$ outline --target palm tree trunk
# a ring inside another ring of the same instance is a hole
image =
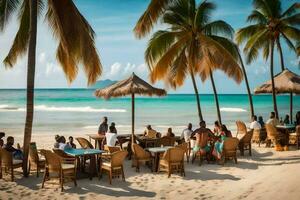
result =
[[[285,68],[283,54],[280,42],[280,41],[279,37],[276,41],[280,56],[281,68],[281,69],[283,72]]]
[[[274,40],[272,40],[270,46],[271,46],[270,50],[271,48],[270,55],[271,53],[270,58],[270,71],[272,86],[272,91],[273,105],[276,118],[278,119],[279,115],[278,114],[276,98],[275,88],[274,75]]]
[[[250,114],[251,114],[250,118],[251,120],[254,115],[254,108],[253,103],[252,96],[248,80],[247,75],[243,61],[240,53],[238,47],[236,47],[237,49],[238,54],[242,69],[245,79],[246,88],[247,90],[248,96],[250,107]]]
[[[29,40],[28,55],[27,78],[27,101],[26,118],[24,134],[23,153],[24,151],[23,172],[24,176],[28,176],[28,163],[29,145],[31,140],[32,128],[33,121],[34,107],[34,87],[35,71],[36,51],[36,47],[37,25],[37,0],[30,0],[29,7],[30,5],[30,26],[29,35],[30,33]]]
[[[213,89],[216,106],[218,119],[218,120],[220,124],[222,124],[221,115],[219,105],[218,97],[217,92],[214,81],[213,75],[211,71],[210,72],[210,76],[211,82]]]
[[[194,89],[197,103],[198,114],[200,122],[201,121],[203,121],[203,118],[200,105],[200,99],[196,83],[193,71],[190,72],[190,73],[193,84]]]

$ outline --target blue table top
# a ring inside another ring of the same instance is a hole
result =
[[[68,149],[64,150],[64,152],[72,156],[77,156],[90,155],[94,155],[103,153],[106,151],[95,149],[76,149],[70,148],[72,149]]]

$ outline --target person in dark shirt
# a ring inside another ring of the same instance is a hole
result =
[[[0,132],[0,148],[2,148],[4,144],[4,142],[2,138],[5,137],[5,133],[4,132]]]
[[[258,123],[261,125],[262,129],[265,125],[265,122],[263,121],[263,117],[261,116],[258,117]]]
[[[107,124],[108,120],[107,117],[103,117],[103,120],[99,127],[98,132],[98,134],[102,135],[106,135],[105,134],[108,130],[108,122]]]
[[[117,130],[114,122],[112,122],[110,128],[110,132],[112,133],[116,133],[117,135]]]
[[[286,115],[283,122],[285,124],[290,124],[290,122],[289,115]]]
[[[168,137],[175,137],[175,134],[173,133],[172,128],[168,128],[166,135]]]
[[[5,144],[4,149],[13,154],[13,158],[17,160],[22,160],[23,158],[23,154],[21,150],[19,149],[17,149],[13,147],[14,143],[14,138],[12,136],[8,136],[10,137],[7,137],[7,143]]]
[[[74,144],[74,140],[72,136],[71,136],[67,139],[69,139],[69,142],[67,143],[71,148],[76,149],[76,145]]]

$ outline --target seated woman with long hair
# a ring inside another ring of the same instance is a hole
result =
[[[213,155],[216,159],[217,160],[221,160],[223,149],[224,142],[228,137],[232,137],[231,131],[229,131],[225,125],[222,125],[221,128],[220,134],[220,138],[219,140],[215,142],[214,147],[214,149],[212,153]]]

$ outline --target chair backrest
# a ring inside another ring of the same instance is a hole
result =
[[[41,153],[45,156],[46,164],[47,169],[48,167],[49,172],[59,172],[61,168],[61,160],[60,156],[55,153],[53,153],[53,152],[49,150],[43,150],[45,149],[41,150]]]
[[[251,143],[251,142],[253,135],[253,130],[251,130],[247,132],[240,140],[241,141],[245,144]]]
[[[119,151],[118,151],[111,154],[111,166],[114,167],[118,167],[123,165],[124,160],[126,157],[128,153],[127,151],[123,150]]]
[[[273,139],[277,137],[278,135],[277,129],[271,124],[265,124],[266,129],[267,133],[267,137],[270,139]]]
[[[247,128],[244,122],[240,121],[236,121],[237,129],[237,135],[240,134],[246,134],[247,132]]]
[[[175,145],[175,141],[176,141],[174,137],[165,136],[159,139],[159,145],[168,146],[174,146]]]
[[[52,149],[54,153],[61,157],[62,158],[72,158],[74,157],[67,154],[62,150],[60,149],[55,148],[53,149]]]
[[[2,148],[0,148],[0,163],[1,161],[0,165],[3,167],[7,167],[12,166],[13,162],[13,158],[12,153],[7,151],[6,149]]]
[[[117,146],[113,147],[109,146],[107,148],[109,153],[113,153],[119,151],[123,150],[120,148],[122,147]]]
[[[166,160],[171,163],[180,162],[182,162],[184,159],[184,150],[180,148],[176,147],[172,147],[174,148],[170,148],[164,153],[163,158],[165,160]]]
[[[82,148],[87,149],[94,149],[93,145],[86,139],[84,138],[79,137],[77,138],[76,139]]]
[[[300,135],[300,125],[296,126],[296,133],[299,137]]]
[[[29,146],[29,160],[34,163],[38,163],[39,159],[38,154],[37,147],[35,142],[31,142]]]
[[[145,157],[146,151],[139,145],[135,143],[133,145],[132,143],[132,148],[133,154],[134,154],[136,158],[141,158]]]
[[[189,143],[185,142],[184,142],[179,145],[175,147],[177,147],[182,149],[183,150],[185,151],[183,152],[187,152],[189,147]]]
[[[223,145],[223,149],[225,153],[236,152],[237,148],[238,148],[239,140],[240,139],[236,138],[232,137],[233,138],[226,138]]]
[[[259,140],[260,136],[260,131],[262,130],[258,129],[253,129],[253,134],[252,138],[256,140]]]

